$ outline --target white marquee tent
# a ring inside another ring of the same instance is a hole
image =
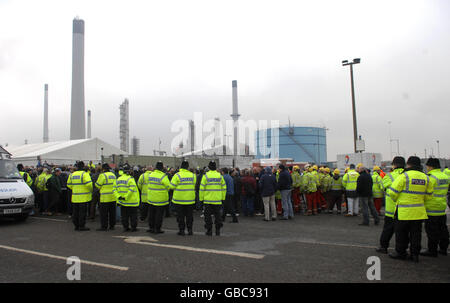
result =
[[[21,163],[26,166],[37,166],[39,159],[42,165],[45,161],[49,164],[62,165],[74,164],[76,161],[81,160],[85,162],[93,161],[93,163],[100,163],[102,155],[106,157],[114,154],[117,155],[127,155],[127,153],[112,145],[97,138],[93,138],[87,139],[53,142],[34,144],[27,144],[19,146],[9,146],[4,148],[12,155],[12,159],[17,163]]]

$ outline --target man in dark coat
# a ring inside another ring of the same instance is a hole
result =
[[[357,187],[356,191],[359,198],[360,203],[362,210],[363,218],[363,222],[358,225],[369,226],[369,210],[375,220],[375,225],[379,225],[379,217],[374,205],[372,193],[373,181],[371,176],[365,167],[361,167],[359,170],[359,176],[357,180]]]

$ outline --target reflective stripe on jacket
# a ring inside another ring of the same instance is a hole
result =
[[[170,188],[170,182],[168,176],[163,172],[158,170],[154,170],[149,176],[148,180],[147,203],[157,206],[163,206],[169,204],[169,196],[168,192]]]
[[[379,174],[375,172],[372,175],[373,186],[372,189],[373,197],[376,198],[382,198],[384,197],[384,193],[383,180]]]
[[[426,211],[428,216],[441,216],[446,215],[445,211],[447,206],[447,195],[449,187],[449,177],[444,173],[439,170],[441,169],[435,169],[428,172],[428,176],[430,177],[430,181],[434,190],[433,194],[431,199],[425,202]]]
[[[104,172],[106,173],[101,173],[96,182],[95,185],[100,191],[100,202],[102,203],[111,202],[115,202],[116,200],[115,189],[116,191],[116,177],[114,173],[110,172]]]
[[[151,173],[151,171],[146,171],[139,177],[137,185],[141,193],[141,202],[147,202],[148,200],[147,196],[148,194],[148,179]]]
[[[360,174],[353,169],[350,169],[343,177],[343,185],[346,191],[353,192],[355,192],[357,187],[357,180]]]
[[[83,171],[76,171],[69,175],[67,183],[67,187],[72,190],[72,203],[83,203],[91,201],[92,199],[93,184],[89,174]]]
[[[139,206],[140,197],[139,196],[139,191],[137,187],[136,183],[133,177],[125,173],[117,179],[116,184],[116,189],[115,194],[119,205],[127,207],[135,207]],[[119,200],[119,198],[123,198],[123,200]]]
[[[222,204],[222,202],[226,197],[226,184],[224,179],[220,173],[214,170],[209,171],[203,176],[200,184],[199,199],[201,201],[205,204],[211,204],[218,205]]]
[[[171,189],[174,189],[172,200],[173,203],[176,204],[186,205],[195,204],[195,200],[196,194],[195,192],[196,178],[195,174],[185,169],[180,169],[180,171],[174,175],[170,183]]]
[[[433,188],[429,177],[420,171],[411,170],[404,173],[398,177],[387,191],[387,193],[392,199],[396,203],[398,215],[398,220],[422,220],[428,218],[425,206],[425,201],[432,199]]]
[[[404,170],[403,168],[397,168],[392,172],[387,174],[383,179],[383,186],[386,193],[385,202],[385,216],[387,216],[393,218],[395,213],[396,205],[395,203],[389,195],[387,191],[392,184],[399,175],[403,174]]]

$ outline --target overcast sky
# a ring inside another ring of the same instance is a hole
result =
[[[85,21],[85,102],[93,117],[92,135],[119,147],[119,104],[127,97],[130,101],[130,137],[136,136],[141,139],[141,154],[151,154],[161,136],[162,147],[168,149],[175,134],[170,131],[173,120],[192,119],[194,111],[202,112],[205,118],[229,119],[231,112],[231,80],[238,80],[239,108],[242,119],[279,119],[281,124],[287,124],[288,118],[297,126],[327,126],[328,161],[336,160],[336,154],[353,152],[353,134],[349,68],[341,65],[342,60],[361,57],[361,64],[354,66],[358,131],[365,141],[367,152],[382,152],[384,161],[391,158],[388,121],[392,121],[391,126],[392,137],[400,141],[400,153],[406,156],[416,154],[423,157],[425,152],[437,154],[436,140],[440,140],[440,156],[450,157],[449,115],[450,111],[450,0],[306,1],[193,0],[135,1],[65,1],[57,0],[21,1],[0,0],[0,98],[2,106],[0,124],[0,144],[42,143],[44,84],[49,83],[49,124],[51,141],[68,140],[70,123],[72,34],[72,21],[77,15]]]

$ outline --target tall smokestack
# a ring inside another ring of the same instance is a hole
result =
[[[91,137],[91,112],[92,111],[88,110],[87,115],[87,138],[90,139]]]
[[[43,135],[43,143],[47,143],[49,141],[49,137],[48,118],[48,84],[45,84],[44,89],[44,116]]]
[[[232,83],[232,103],[233,101],[232,108],[232,112],[231,117],[233,118],[234,124],[234,141],[233,152],[235,163],[236,161],[237,154],[238,148],[238,120],[240,115],[238,113],[238,108],[237,87],[237,80],[233,80]]]
[[[119,106],[120,112],[120,149],[124,151],[129,152],[129,103],[128,99],[125,99],[123,103]]]
[[[84,79],[84,30],[85,28],[84,21],[76,17],[73,21],[73,37],[72,60],[72,82],[71,105],[70,140],[82,139],[86,139],[85,110]]]

